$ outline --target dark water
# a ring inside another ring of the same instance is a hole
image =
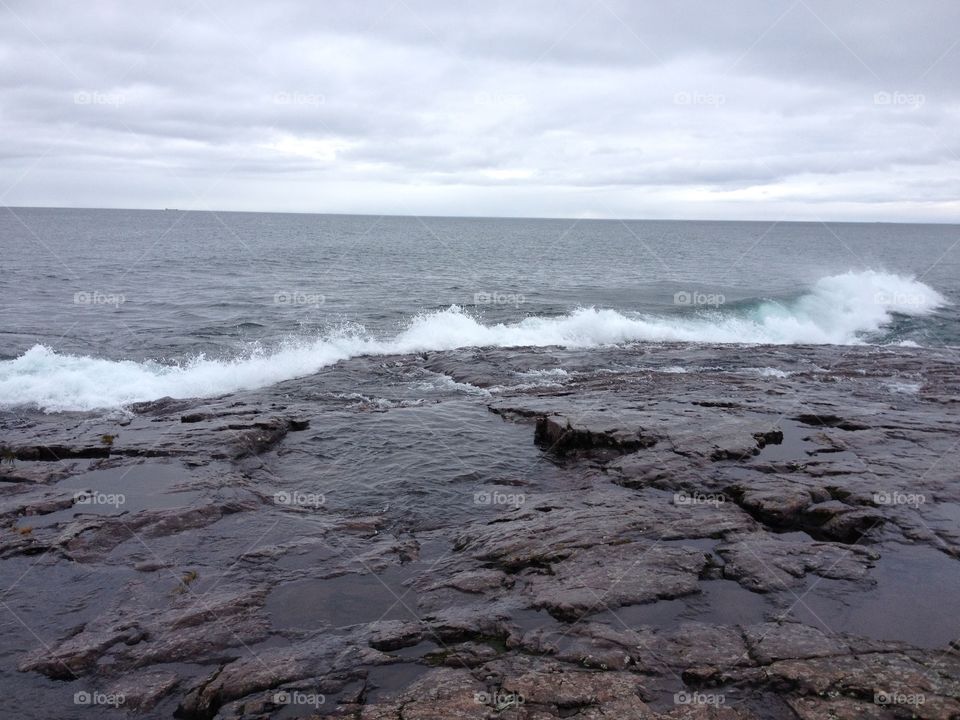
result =
[[[51,410],[111,407],[133,400],[215,393],[262,386],[312,372],[348,356],[491,345],[564,345],[578,347],[659,340],[793,343],[912,342],[927,346],[960,343],[960,322],[951,302],[960,297],[960,258],[958,226],[928,225],[487,219],[7,208],[0,212],[0,297],[2,341],[0,359],[0,405],[39,405]],[[257,355],[268,368],[244,362]]]

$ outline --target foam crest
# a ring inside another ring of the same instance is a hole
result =
[[[924,315],[947,302],[937,291],[912,278],[875,271],[849,272],[821,279],[806,293],[791,302],[762,301],[742,311],[715,310],[703,315],[661,316],[623,313],[610,309],[580,308],[560,317],[529,317],[517,323],[486,325],[457,306],[417,316],[393,338],[374,338],[363,330],[333,333],[318,339],[289,342],[270,352],[256,352],[227,361],[200,356],[179,365],[117,361],[57,353],[39,344],[14,360],[0,362],[0,404],[7,406],[29,405],[52,411],[103,409],[164,397],[206,397],[265,386],[314,373],[341,360],[362,355],[401,354],[479,346],[509,347],[518,346],[585,348],[644,341],[679,341],[708,343],[857,344],[892,321],[892,313]]]

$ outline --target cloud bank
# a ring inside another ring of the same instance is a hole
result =
[[[642,3],[608,0],[460,3],[408,0],[324,3],[177,1],[160,4],[2,1],[0,16],[0,204],[455,215],[927,221],[957,222],[960,203],[960,5],[954,1],[828,3],[823,0]]]

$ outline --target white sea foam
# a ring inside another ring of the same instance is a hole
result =
[[[922,386],[921,383],[905,382],[891,382],[885,384],[893,393],[910,394],[917,394],[920,390]]]
[[[773,377],[782,379],[789,377],[792,373],[771,367],[759,367],[755,368],[746,368],[745,371],[755,373],[763,377]]]
[[[437,373],[429,380],[419,383],[418,386],[421,390],[451,390],[474,395],[489,396],[492,392],[488,389],[479,387],[469,383],[459,382],[448,375],[441,373]]]
[[[763,302],[744,312],[713,311],[708,315],[659,316],[623,313],[610,309],[580,308],[560,317],[529,317],[517,323],[485,325],[458,307],[419,315],[394,337],[376,338],[363,331],[332,333],[323,338],[291,341],[276,349],[227,360],[197,357],[175,366],[60,354],[38,344],[14,360],[0,362],[0,405],[33,405],[49,411],[82,410],[118,407],[128,403],[164,397],[208,397],[244,389],[252,389],[311,374],[337,362],[354,356],[407,353],[477,346],[559,346],[583,348],[643,341],[681,341],[710,343],[855,344],[892,321],[892,313],[924,315],[947,301],[935,290],[912,278],[868,270],[822,278],[805,294],[790,303]]]
[[[569,372],[561,368],[544,369],[513,372],[515,376],[523,381],[516,384],[499,385],[490,387],[490,393],[499,393],[510,390],[522,390],[551,387],[562,387],[564,383],[570,376]]]
[[[568,371],[562,368],[554,368],[550,369],[543,369],[523,371],[519,371],[515,373],[519,377],[535,379],[546,378],[565,378],[569,376]]]

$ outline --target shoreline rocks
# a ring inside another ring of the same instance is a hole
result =
[[[943,353],[916,349],[724,347],[667,345],[579,352],[550,349],[482,352],[487,395],[418,386],[422,372],[441,372],[459,383],[475,379],[473,350],[352,362],[269,389],[212,400],[158,400],[105,416],[3,411],[0,424],[10,459],[0,464],[0,561],[9,623],[0,627],[8,653],[0,684],[24,717],[73,716],[75,692],[123,699],[131,717],[264,718],[293,715],[391,720],[466,718],[950,718],[960,714],[960,628],[951,604],[960,592],[960,490],[955,445],[960,427],[956,366]],[[568,374],[541,386],[515,381],[525,359],[538,368],[565,367]],[[909,371],[916,394],[891,394],[886,383]],[[716,370],[666,374],[656,369],[684,364]],[[367,411],[377,393],[392,397],[377,414]],[[782,376],[754,372],[757,367],[782,366]]]

